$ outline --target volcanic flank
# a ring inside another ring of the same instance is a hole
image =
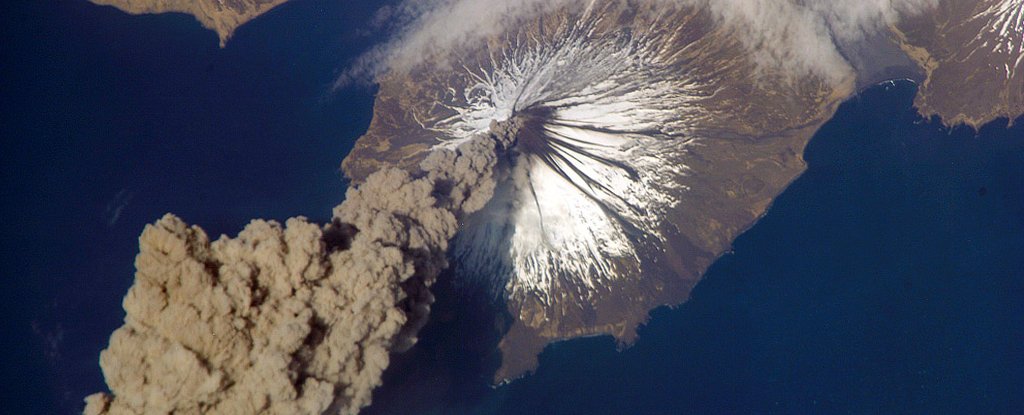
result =
[[[490,285],[506,302],[515,320],[502,343],[503,363],[498,379],[517,376],[535,365],[535,357],[550,340],[607,333],[628,344],[652,307],[683,302],[704,271],[738,234],[763,213],[775,195],[805,168],[799,156],[807,139],[831,114],[834,105],[853,88],[848,82],[835,85],[814,79],[793,82],[778,75],[756,72],[738,39],[714,23],[712,15],[695,8],[665,7],[664,13],[644,13],[623,2],[604,2],[585,9],[568,8],[542,17],[460,54],[454,71],[418,70],[383,77],[373,123],[343,166],[357,180],[383,162],[412,167],[433,148],[451,146],[481,130],[490,119],[515,120],[524,126],[512,151],[511,174],[499,180],[493,201],[469,219],[453,250],[459,276]]]
[[[924,115],[939,115],[949,123],[965,123],[977,127],[996,117],[1008,117],[1011,121],[1024,111],[1024,0],[956,1],[948,0],[940,3],[936,11],[907,19],[893,29],[899,45],[926,70],[927,76],[921,87],[915,103]]]
[[[845,2],[705,1],[606,1],[523,6],[524,13],[506,15],[496,30],[479,23],[463,35],[448,35],[458,25],[433,24],[440,12],[432,14],[396,44],[376,79],[380,87],[370,128],[342,164],[346,174],[358,182],[385,165],[411,169],[434,150],[455,147],[496,120],[519,125],[517,138],[507,157],[508,173],[498,175],[493,200],[468,218],[450,253],[460,279],[488,287],[496,300],[504,301],[514,321],[500,344],[502,365],[495,377],[498,382],[518,376],[536,366],[536,355],[550,342],[579,336],[609,334],[629,344],[652,307],[682,303],[709,265],[728,249],[735,237],[763,215],[775,197],[806,168],[801,156],[809,139],[859,83],[885,80],[879,73],[908,73],[925,80],[922,102],[950,120],[978,122],[1020,112],[1021,0],[982,1],[971,7],[955,6],[960,2],[907,1],[868,7]],[[1000,94],[957,99],[947,111],[945,93],[931,92],[928,81],[944,70],[961,73],[977,69],[981,75],[966,78],[967,87],[996,88]],[[940,27],[939,33],[923,33],[927,21],[947,19],[947,14],[976,16],[980,23]],[[981,63],[962,70],[960,54],[940,55],[956,49],[943,42],[979,46],[966,54]],[[866,52],[891,49],[901,57],[873,64]],[[994,62],[1007,68],[1005,78],[977,68]],[[405,53],[413,45],[438,44],[411,60]],[[961,34],[948,40],[943,33]]]
[[[704,272],[806,167],[801,155],[810,137],[858,87],[899,75],[921,80],[920,110],[974,126],[997,116],[1018,116],[1024,109],[1024,0],[913,0],[866,2],[814,0],[516,0],[496,6],[488,0],[449,0],[432,9],[408,7],[424,13],[391,42],[356,64],[344,80],[369,72],[380,85],[371,126],[342,165],[356,184],[323,227],[295,217],[284,224],[255,220],[235,237],[211,241],[203,230],[168,214],[141,235],[135,282],[123,301],[127,316],[99,360],[111,392],[88,396],[86,414],[243,413],[290,414],[354,413],[368,404],[392,353],[412,346],[434,300],[429,289],[450,259],[461,284],[484,287],[513,317],[501,343],[502,364],[494,379],[509,380],[534,368],[538,353],[551,341],[606,333],[628,345],[651,308],[684,302]],[[281,1],[229,2],[236,16],[250,16]],[[223,42],[240,20],[221,33]]]

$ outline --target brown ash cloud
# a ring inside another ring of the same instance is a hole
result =
[[[223,236],[211,242],[205,231],[169,214],[145,228],[141,237],[135,281],[124,299],[125,323],[112,334],[108,348],[101,353],[100,364],[111,392],[93,394],[86,399],[86,414],[214,413],[229,414],[352,414],[367,406],[393,351],[402,351],[416,342],[416,333],[426,320],[433,298],[429,289],[446,263],[445,254],[463,216],[479,209],[492,197],[497,156],[512,135],[495,128],[493,132],[473,139],[453,150],[438,150],[428,157],[417,174],[393,168],[383,169],[347,192],[346,200],[334,210],[334,221],[323,227],[300,217],[287,220],[285,224],[255,219],[234,238]]]

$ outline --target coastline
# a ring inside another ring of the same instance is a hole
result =
[[[681,302],[665,302],[649,308],[645,317],[638,320],[638,324],[632,325],[627,322],[620,325],[627,332],[599,330],[578,335],[572,335],[555,338],[537,338],[544,344],[540,352],[530,354],[536,357],[550,346],[575,340],[607,336],[615,340],[618,350],[628,349],[638,340],[638,330],[650,322],[651,313],[658,309],[665,308],[673,310],[683,306],[690,298],[686,298]],[[861,88],[841,101],[836,102],[828,112],[831,114],[825,121],[815,124],[812,131],[806,141],[804,147],[809,144],[825,125],[832,121],[840,107],[852,101],[860,99],[861,95],[879,87],[889,87],[885,84],[909,83],[913,85],[915,90],[919,90],[919,82],[909,77],[882,80]],[[495,375],[491,385],[495,388],[513,383],[518,380],[531,375],[538,368],[536,359],[529,365],[516,365],[507,371],[513,375],[506,376],[500,371]],[[993,118],[977,126],[962,122],[948,123],[937,114],[925,115],[915,106],[915,110],[921,119],[930,121],[933,116],[944,128],[952,129],[962,125],[973,129],[976,133],[985,126],[999,121],[1002,117]],[[742,227],[732,240],[732,242],[756,226],[763,218],[769,214],[778,196],[776,196],[753,221]],[[784,193],[806,173],[806,162],[801,151],[799,155],[804,164],[804,169],[781,188],[779,195]],[[707,269],[709,269],[723,257],[734,253],[731,242],[729,247],[714,257]],[[707,270],[697,278],[703,280]],[[796,130],[811,128],[811,126],[805,126]],[[1012,117],[1008,126],[1014,125]],[[509,350],[508,346],[503,346],[502,350]],[[515,348],[520,356],[519,348]],[[507,369],[503,363],[502,369]]]
[[[226,47],[227,43],[238,28],[265,13],[287,2],[289,0],[235,0],[226,5],[223,1],[203,0],[88,0],[97,5],[114,7],[124,12],[135,15],[144,14],[181,13],[191,15],[205,28],[215,32],[218,36],[221,48]]]

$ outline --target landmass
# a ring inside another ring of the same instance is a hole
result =
[[[1011,122],[1024,111],[1024,0],[954,1],[941,1],[934,11],[909,18],[892,28],[896,41],[920,66],[927,74],[919,89],[915,104],[924,116],[938,115],[948,124],[962,123],[976,127],[998,117],[1008,117]]]
[[[494,381],[512,380],[536,367],[538,354],[551,342],[583,336],[609,334],[625,345],[635,340],[637,328],[656,306],[682,304],[710,265],[729,250],[734,239],[766,213],[775,197],[805,170],[804,149],[819,127],[833,116],[839,104],[865,86],[892,79],[910,78],[920,82],[917,106],[923,115],[937,115],[949,124],[965,123],[976,127],[999,116],[1013,118],[1024,112],[1022,0],[943,1],[837,49],[853,70],[832,72],[829,79],[770,65],[744,44],[743,30],[728,25],[706,6],[663,7],[654,13],[637,4],[609,0],[587,8],[563,7],[515,25],[508,31],[409,70],[381,74],[372,123],[341,166],[356,183],[383,166],[414,167],[433,150],[456,143],[493,119],[523,126],[490,205],[467,219],[451,254],[458,276],[490,288],[513,317],[500,345],[502,362]]]
[[[868,86],[894,79],[912,79],[920,85],[915,103],[922,115],[976,127],[1000,116],[1012,120],[1024,111],[1024,0],[948,0],[869,3],[735,0],[658,2],[596,0],[588,2],[556,1],[522,9],[468,8],[470,15],[425,13],[445,24],[416,24],[394,44],[405,48],[374,50],[394,62],[374,80],[379,84],[372,122],[341,166],[354,183],[331,224],[313,225],[298,217],[286,225],[256,220],[237,237],[211,242],[204,232],[168,215],[143,234],[135,284],[125,299],[126,320],[100,358],[111,392],[88,397],[87,413],[205,412],[352,413],[367,405],[392,352],[411,347],[433,300],[429,290],[441,269],[450,264],[462,285],[479,288],[509,313],[494,382],[510,381],[535,369],[538,355],[551,342],[585,336],[612,335],[622,346],[632,343],[653,307],[682,304],[710,266],[768,210],[776,197],[807,168],[802,156],[810,139],[846,99]],[[222,48],[239,26],[287,0],[92,0],[131,13],[187,12],[219,35]]]
[[[206,28],[216,32],[220,40],[220,46],[224,47],[237,28],[288,0],[89,0],[95,4],[112,6],[131,14],[151,14],[172,12],[189,14],[193,16]]]

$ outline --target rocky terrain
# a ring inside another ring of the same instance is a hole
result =
[[[499,163],[494,197],[481,211],[464,219],[450,256],[465,284],[482,286],[507,308],[513,320],[501,343],[502,363],[495,380],[512,379],[534,368],[537,354],[551,341],[606,333],[629,345],[652,307],[681,304],[715,259],[730,249],[731,241],[764,214],[776,196],[806,168],[802,156],[806,143],[842,102],[864,87],[893,78],[912,78],[921,85],[916,104],[923,115],[977,127],[997,117],[1013,118],[1024,112],[1024,0],[910,0],[853,24],[839,17],[864,10],[845,3],[828,10],[801,2],[664,1],[642,2],[605,0],[588,3],[555,2],[527,20],[452,50],[435,50],[410,67],[381,73],[376,80],[380,87],[370,128],[343,162],[343,171],[357,183],[384,167],[397,166],[413,172],[435,149],[453,149],[471,137],[487,133],[495,120],[519,131],[514,147]],[[132,13],[191,13],[206,27],[217,32],[223,46],[239,26],[287,0],[91,0]],[[781,22],[793,12],[822,15],[819,26],[760,27],[764,20]],[[824,32],[829,44],[805,43]]]
[[[512,379],[534,368],[537,355],[550,341],[608,333],[624,344],[630,343],[652,307],[682,303],[708,267],[729,248],[733,240],[766,212],[775,197],[805,169],[802,153],[811,136],[857,88],[894,78],[922,80],[918,104],[923,114],[936,114],[951,124],[963,122],[976,126],[1001,115],[1013,117],[1022,113],[1022,0],[944,1],[931,5],[853,45],[837,45],[853,70],[824,77],[776,70],[744,42],[743,29],[728,25],[708,7],[659,4],[657,14],[631,2],[605,1],[585,8],[565,7],[409,70],[387,72],[378,78],[380,87],[371,126],[342,164],[345,173],[358,182],[382,166],[414,167],[433,149],[449,147],[484,129],[491,119],[522,125],[513,153],[504,162],[505,175],[488,207],[467,219],[452,255],[459,278],[489,287],[496,301],[504,302],[513,320],[501,343],[502,363],[495,381]]]
[[[759,72],[732,34],[716,25],[708,13],[692,8],[675,8],[664,14],[635,13],[626,3],[610,2],[599,8],[544,17],[506,36],[513,41],[496,39],[460,57],[464,70],[440,71],[427,69],[383,78],[371,127],[342,166],[356,181],[385,164],[412,167],[435,147],[455,144],[491,119],[515,119],[525,125],[517,143],[518,154],[506,162],[507,175],[488,208],[469,219],[456,247],[456,272],[462,277],[490,286],[516,319],[501,344],[503,363],[496,379],[514,378],[535,367],[537,354],[551,341],[607,333],[625,344],[633,342],[636,328],[656,305],[682,303],[709,265],[768,208],[773,198],[806,168],[800,156],[809,138],[853,89],[853,78],[833,84],[811,79],[801,80]]]
[[[220,44],[223,48],[238,27],[288,0],[89,0],[96,4],[113,6],[130,14],[148,14],[172,12],[191,14],[205,27],[216,32],[220,39]]]
[[[1014,117],[1024,112],[1024,0],[953,1],[945,0],[934,11],[906,20],[892,30],[897,42],[927,73],[915,103],[923,115],[938,115],[949,124],[965,123],[977,127],[996,117]]]

